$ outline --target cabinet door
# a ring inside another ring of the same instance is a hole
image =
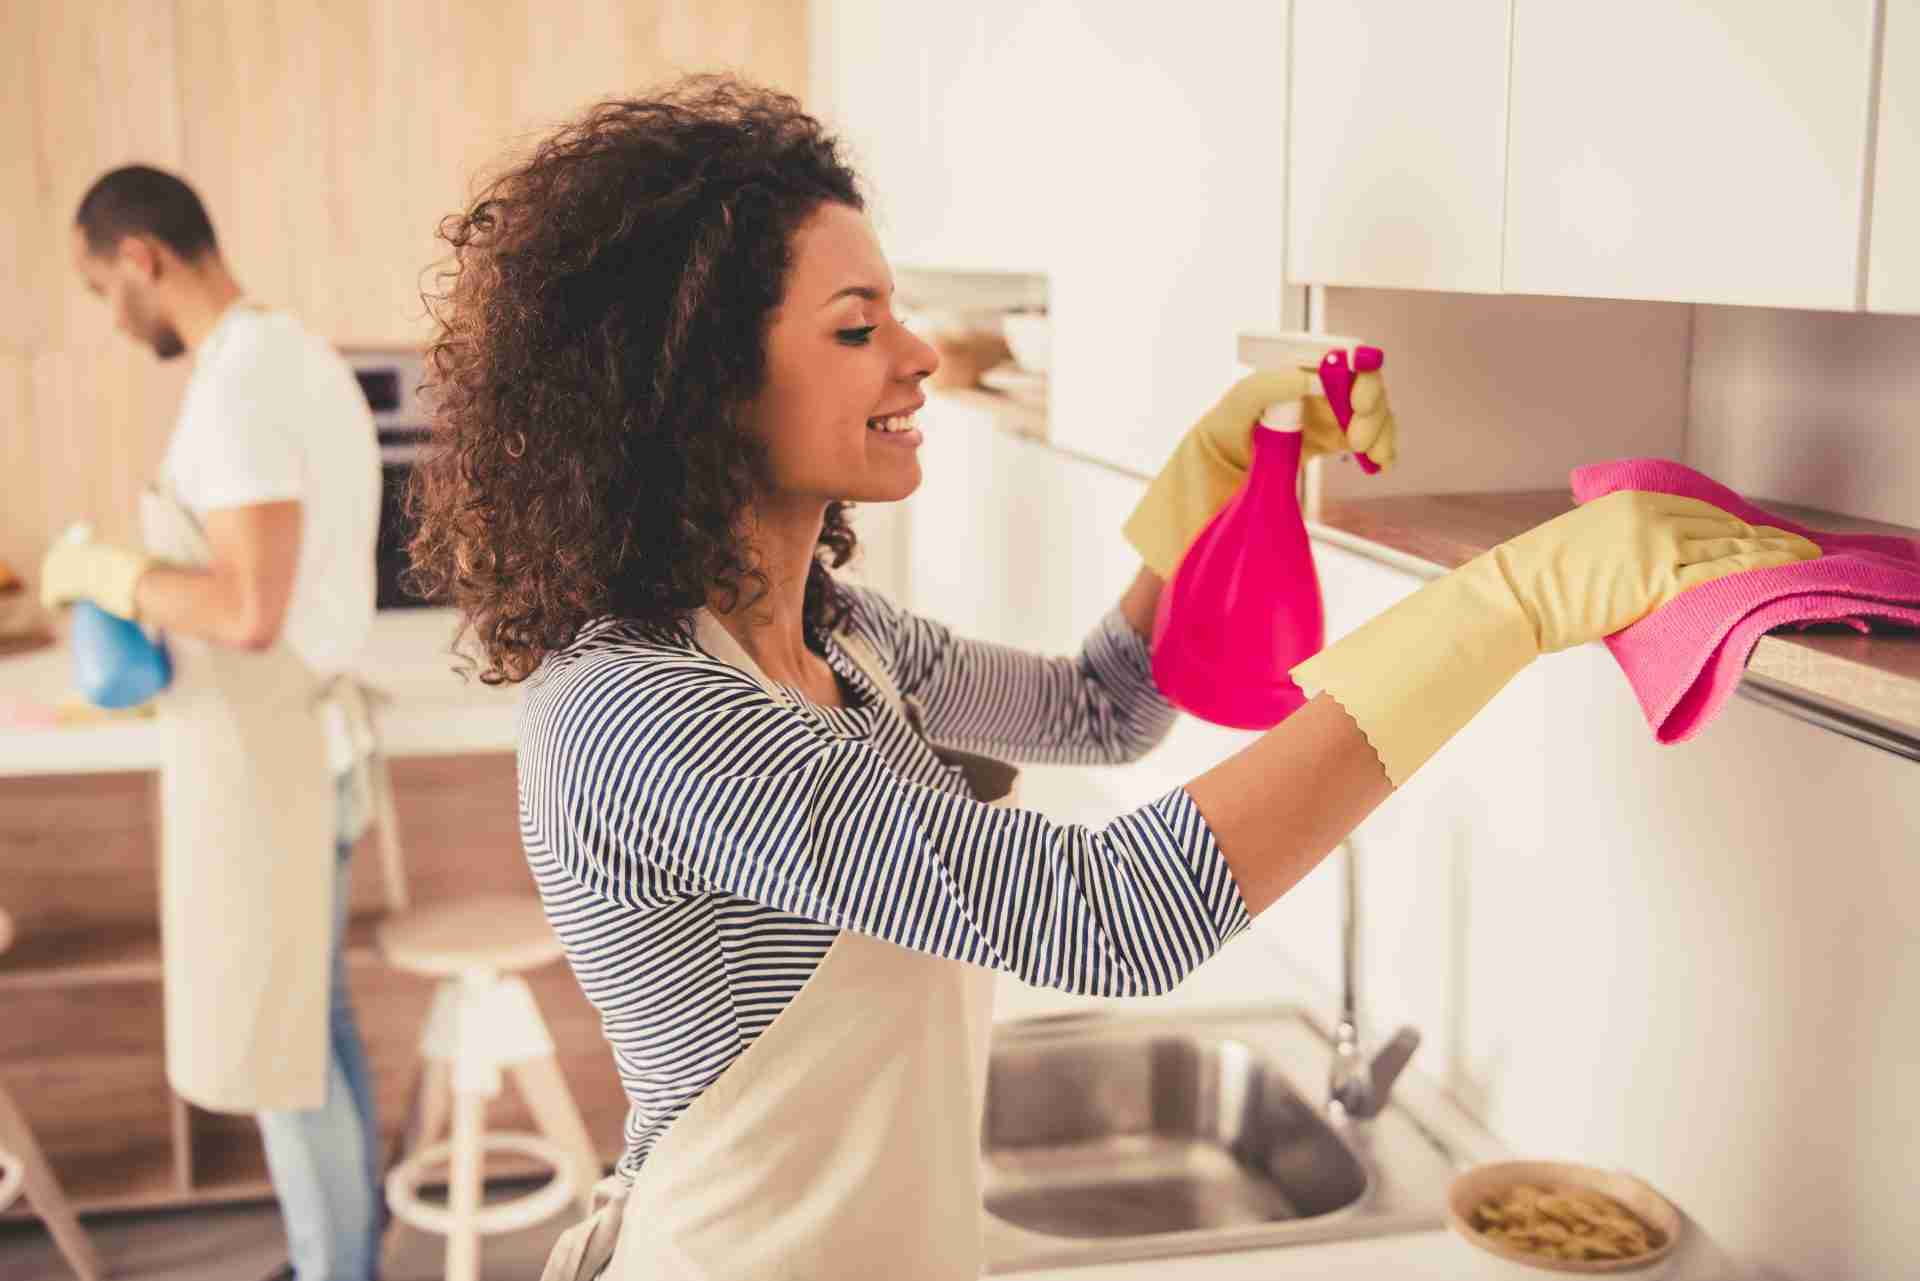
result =
[[[1062,46],[1057,42],[1066,6],[1025,0],[977,0],[970,4],[928,8],[914,17],[915,34],[924,52],[926,146],[911,198],[922,221],[913,259],[917,264],[959,270],[1044,272],[1056,233],[1078,221],[1071,194],[1057,186],[1055,166],[1059,149],[1072,143],[1060,132],[1057,103],[1062,89]]]
[[[1145,475],[1157,470],[1178,437],[1235,376],[1234,337],[1240,330],[1278,325],[1282,293],[1286,6],[1203,0],[1183,6],[1178,22],[1154,7],[1084,6],[1062,25],[1062,56],[1072,69],[1074,88],[1056,107],[1063,132],[1049,197],[1071,211],[1071,229],[1061,235],[1049,272],[1053,338],[1050,434],[1057,443]]]
[[[1920,0],[1887,0],[1885,18],[1866,305],[1870,311],[1920,312],[1920,239],[1912,233],[1920,217]]]
[[[1411,0],[1295,0],[1293,21],[1286,275],[1294,282],[1474,292],[1498,291],[1501,281],[1501,236],[1505,182],[1509,0],[1461,0],[1440,6]]]
[[[927,48],[914,14],[876,0],[825,0],[813,7],[811,27],[812,104],[845,143],[851,160],[864,181],[870,214],[889,254],[898,261],[916,262],[929,233],[931,203],[925,199],[928,175],[936,168],[926,138]]]
[[[1600,6],[1581,0],[1514,0],[1504,285],[1513,292],[1843,309],[1856,306],[1873,0],[1848,0],[1813,11],[1801,6],[1752,4],[1745,0],[1621,0]]]

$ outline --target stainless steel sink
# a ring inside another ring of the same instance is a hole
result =
[[[1394,1103],[1365,1124],[1330,1119],[1322,1108],[1331,1044],[1303,1011],[1284,1008],[1219,1014],[1148,1017],[1093,1015],[1056,1016],[1003,1024],[995,1030],[982,1139],[989,1271],[1236,1249],[1422,1229],[1444,1223],[1445,1192],[1454,1169],[1449,1154]]]

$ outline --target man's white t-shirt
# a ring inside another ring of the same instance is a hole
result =
[[[381,486],[377,438],[369,407],[348,364],[329,344],[290,315],[235,304],[201,344],[162,467],[163,476],[183,504],[202,520],[209,511],[289,500],[301,502],[303,521],[294,582],[282,632],[284,640],[317,674],[325,676],[350,668],[370,635],[375,609],[375,554]],[[341,744],[333,743],[329,753],[340,768]]]

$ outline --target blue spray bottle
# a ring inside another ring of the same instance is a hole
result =
[[[150,638],[137,623],[108,612],[89,600],[80,600],[72,608],[70,640],[73,654],[73,673],[76,686],[86,701],[105,709],[129,708],[148,701],[168,685],[173,671],[165,645]],[[90,528],[77,524],[63,536],[69,540],[90,538]]]

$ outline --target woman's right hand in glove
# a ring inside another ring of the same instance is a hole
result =
[[[1605,637],[1636,622],[1686,590],[1728,574],[1783,565],[1819,556],[1816,544],[1778,528],[1752,525],[1698,499],[1643,491],[1618,491],[1521,534],[1423,588],[1293,670],[1294,677],[1309,694],[1322,690],[1339,702],[1365,734],[1394,786],[1399,786],[1534,657]]]

